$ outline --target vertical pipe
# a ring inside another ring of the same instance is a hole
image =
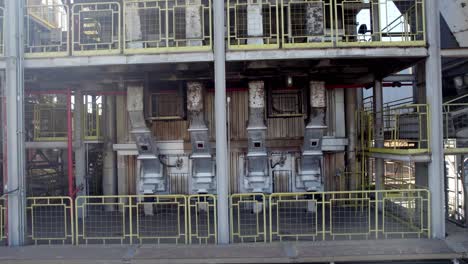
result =
[[[113,145],[115,141],[115,96],[106,96],[105,99],[105,134],[103,170],[103,195],[115,195],[117,190],[116,179],[116,157],[115,153],[113,149]]]
[[[7,121],[7,126],[6,130],[8,135],[7,148],[8,153],[15,153],[8,156],[8,180],[7,184],[8,200],[8,241],[10,246],[19,246],[24,244],[25,236],[25,208],[26,204],[25,177],[25,171],[24,124],[24,77],[23,58],[24,28],[23,24],[24,20],[24,2],[16,0],[6,0],[6,14],[5,21],[9,21],[5,33],[6,81]]]
[[[71,89],[68,89],[67,92],[67,157],[68,183],[68,195],[73,199],[74,195],[73,168],[73,143],[72,138],[73,140],[72,129],[72,113],[71,107],[72,103],[71,100],[72,95],[71,93]]]
[[[217,188],[218,222],[218,244],[229,244],[229,232],[228,189],[227,146],[226,109],[226,98],[225,45],[225,1],[213,0],[214,12],[214,55],[215,60],[214,64],[215,68],[215,112],[216,134],[216,144],[217,180],[218,184]]]
[[[349,179],[349,190],[358,190],[359,181],[357,172],[356,163],[356,147],[357,135],[355,118],[356,110],[356,101],[357,93],[356,89],[345,89],[346,111],[346,131],[348,136],[347,159],[347,167]]]
[[[433,238],[442,239],[445,237],[444,200],[444,171],[443,134],[442,101],[442,78],[440,48],[440,11],[439,6],[442,1],[436,0],[426,0],[426,9],[428,49],[429,56],[426,61],[426,93],[427,103],[430,105],[429,112],[431,119],[429,136],[430,134],[431,161],[429,164],[429,189],[431,193],[431,221],[432,225],[431,229]]]
[[[374,103],[374,126],[375,148],[384,148],[384,131],[383,108],[383,95],[382,80],[375,80],[373,89]],[[375,158],[375,185],[376,190],[382,190],[384,186],[384,160],[380,158]]]
[[[74,125],[74,132],[75,148],[74,146],[75,154],[75,182],[78,193],[78,195],[87,195],[87,186],[85,177],[86,173],[86,151],[84,146],[83,137],[84,134],[83,129],[87,126],[83,127],[83,116],[85,112],[83,110],[84,103],[83,100],[83,95],[79,92],[75,91],[74,103],[74,119],[73,117]]]

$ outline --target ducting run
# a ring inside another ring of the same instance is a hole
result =
[[[323,191],[322,170],[323,156],[322,147],[322,143],[324,131],[327,128],[325,120],[326,106],[326,99],[325,82],[310,81],[310,104],[311,108],[310,112],[309,121],[305,128],[303,148],[299,169],[295,184],[297,189],[305,191]]]
[[[248,152],[246,158],[245,172],[242,179],[243,189],[245,192],[264,193],[272,193],[272,183],[268,165],[269,157],[266,149],[265,142],[267,128],[265,124],[265,96],[264,81],[254,81],[249,83],[249,117],[247,130],[248,136]]]
[[[192,161],[192,175],[191,184],[192,192],[200,194],[210,193],[214,193],[216,189],[215,174],[215,168],[209,140],[209,132],[204,115],[204,87],[202,83],[196,82],[187,82],[187,104],[188,116],[190,125],[188,130],[190,133],[192,148],[192,153],[190,157]]]
[[[154,138],[150,130],[146,125],[144,117],[143,106],[144,90],[142,85],[129,85],[127,88],[127,108],[132,130],[130,132],[136,143],[139,154],[137,158],[141,161],[141,165],[139,185],[139,192],[142,194],[150,194],[163,193],[167,191],[167,182],[163,172],[163,167],[159,160],[159,152]]]

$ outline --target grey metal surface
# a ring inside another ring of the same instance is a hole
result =
[[[323,161],[322,140],[323,142],[324,130],[328,127],[325,120],[326,114],[326,97],[325,82],[310,81],[310,108],[311,106],[309,121],[305,129],[304,136],[304,140],[301,157],[297,174],[294,182],[295,186],[294,191],[323,191],[324,186],[323,181]]]
[[[374,123],[374,127],[375,147],[378,148],[384,148],[384,131],[383,108],[383,88],[381,80],[375,80],[373,90]],[[375,165],[375,182],[377,190],[382,190],[384,182],[384,159],[380,158],[376,158]]]
[[[245,161],[245,169],[240,180],[241,180],[241,190],[247,193],[251,192],[256,193],[272,193],[272,179],[269,170],[269,157],[266,146],[266,138],[267,128],[265,122],[265,89],[263,81],[251,81],[249,84],[249,116],[247,129],[248,139],[248,150]]]
[[[25,158],[24,125],[24,80],[23,55],[24,32],[23,19],[24,5],[23,1],[9,0],[5,2],[6,4],[6,16],[5,20],[9,22],[5,33],[5,53],[7,58],[6,63],[6,87],[5,87],[7,119],[7,136],[8,134],[7,147],[8,154],[7,163],[7,173],[8,177],[7,188],[5,192],[8,196],[8,230],[9,234],[8,239],[9,245],[14,246],[23,245],[25,238],[25,198],[26,194],[25,187]]]
[[[144,117],[144,109],[143,105],[144,99],[143,85],[139,84],[128,84],[127,89],[127,109],[131,125],[131,129],[130,133],[133,137],[137,146],[138,152],[138,160],[140,160],[141,165],[141,169],[139,173],[139,182],[138,191],[142,194],[148,194],[163,193],[167,191],[167,180],[164,175],[163,171],[163,167],[159,159],[159,151],[153,135],[147,126]]]
[[[216,162],[217,168],[216,172],[218,185],[217,188],[218,223],[217,221],[218,231],[218,244],[229,244],[229,211],[228,206],[229,182],[229,178],[227,162],[228,157],[227,148],[227,130],[226,123],[227,119],[226,100],[226,70],[225,37],[225,1],[213,1],[214,25],[214,47],[215,61],[214,65],[215,71],[215,100],[216,146]]]
[[[433,237],[441,239],[445,237],[444,204],[444,163],[443,144],[442,140],[443,136],[442,97],[442,88],[440,40],[440,7],[441,1],[437,0],[426,0],[426,6],[427,36],[429,48],[428,49],[429,56],[426,61],[426,92],[427,102],[430,106],[430,113],[431,119],[430,126],[432,162],[429,165],[429,188],[432,197],[431,212],[432,233]]]
[[[106,96],[104,98],[105,108],[104,106],[105,128],[104,127],[105,135],[104,154],[103,169],[103,176],[102,180],[103,192],[104,195],[117,195],[116,155],[116,154],[113,150],[113,145],[115,142],[116,136],[116,132],[115,125],[116,119],[115,96]]]
[[[80,91],[75,92],[74,114],[73,122],[74,120],[74,140],[75,162],[75,180],[76,188],[78,189],[77,196],[84,195],[88,194],[86,179],[86,149],[84,145],[83,138],[83,125],[84,123],[82,118],[83,104],[83,96]]]
[[[208,128],[206,124],[204,112],[204,88],[202,83],[198,82],[187,82],[187,106],[189,122],[189,129],[192,148],[192,153],[190,157],[192,161],[191,186],[191,192],[196,194],[215,193],[216,191],[215,165],[211,151],[210,136]]]

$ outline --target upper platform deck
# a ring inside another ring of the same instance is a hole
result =
[[[72,4],[65,4],[59,0],[39,1],[25,0],[24,41],[25,67],[30,68],[86,66],[213,61],[213,19],[212,0],[139,0],[121,1],[76,1]],[[228,61],[317,58],[404,57],[426,57],[426,36],[425,31],[424,0],[382,0],[375,3],[363,0],[259,0],[254,2],[246,0],[226,0],[226,44]],[[4,42],[7,25],[5,8],[0,7],[0,69],[5,67],[5,51]]]

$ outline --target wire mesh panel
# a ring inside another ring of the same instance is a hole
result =
[[[227,0],[227,7],[228,39],[228,46],[230,50],[249,49],[274,49],[279,48],[279,9],[278,0]]]
[[[91,243],[118,243],[123,244],[132,242],[131,236],[132,232],[132,215],[130,212],[130,200],[128,196],[82,196],[77,198],[75,203],[76,213],[76,219],[75,223],[76,233],[76,244]]]
[[[428,192],[418,191],[404,191],[398,192],[389,192],[385,193],[381,203],[382,209],[382,231],[385,237],[393,236],[402,237],[416,237],[429,236],[429,218],[426,216],[429,209],[429,201]]]
[[[266,232],[267,228],[266,217],[267,214],[266,209],[266,198],[264,194],[233,194],[230,198],[230,203],[231,219],[230,223],[231,227],[231,242],[235,243],[262,242],[267,242]]]
[[[27,57],[42,57],[65,56],[69,55],[69,13],[67,5],[57,5],[43,4],[41,5],[30,5],[26,6],[25,24],[26,28],[25,53]]]
[[[282,0],[282,17],[281,23],[283,30],[283,46],[287,48],[322,47],[333,46],[333,37],[332,0]]]
[[[270,241],[305,240],[314,240],[317,238],[322,222],[319,215],[322,207],[318,198],[317,193],[276,193],[271,195],[269,200],[270,228]]]
[[[156,195],[154,196],[137,196],[132,204],[136,205],[132,209],[132,214],[136,214],[136,221],[135,219],[136,228],[133,229],[136,237],[140,243],[165,243],[186,244],[188,238],[187,229],[186,196],[180,195]]]
[[[85,55],[104,55],[120,53],[120,42],[121,38],[120,19],[120,4],[117,2],[101,2],[97,3],[84,3],[74,4],[72,8],[73,25],[72,30],[72,54],[76,56]]]
[[[84,95],[83,124],[84,122],[84,140],[103,140],[103,132],[101,128],[103,127],[103,97],[101,96],[88,95]]]
[[[414,46],[425,45],[425,29],[424,0],[381,0],[377,1],[355,0],[344,0],[335,4],[336,22],[336,34],[338,46],[376,46],[393,45]]]
[[[193,244],[213,244],[217,243],[217,215],[216,196],[207,194],[205,195],[192,195],[188,197],[189,226],[189,242]]]
[[[367,138],[367,146],[371,152],[385,151],[386,152],[407,154],[408,153],[416,154],[421,153],[426,153],[429,151],[430,141],[430,135],[428,127],[430,123],[429,110],[429,106],[424,104],[410,104],[408,105],[398,106],[394,108],[385,109],[383,112],[384,130],[384,150],[375,148],[375,135],[372,131],[374,127],[374,120],[372,111],[365,112],[366,117],[368,123],[366,129],[368,131]]]
[[[33,120],[34,127],[34,141],[61,141],[66,140],[67,134],[67,105],[55,104],[34,104],[34,122]]]
[[[180,52],[201,51],[210,50],[212,46],[212,23],[211,0],[133,0],[124,3],[124,52],[128,54],[170,52]]]
[[[73,203],[71,198],[67,197],[28,197],[27,202],[28,236],[35,244],[45,243],[50,244],[56,243],[69,244],[73,244],[74,237],[73,220]]]
[[[3,245],[5,242],[6,244],[6,208],[7,204],[6,203],[6,199],[0,197],[0,245]]]
[[[323,193],[325,218],[326,224],[323,226],[326,228],[324,234],[326,239],[333,239],[333,240],[341,238],[350,239],[366,239],[370,237],[371,233],[375,234],[376,227],[372,208],[375,208],[375,200],[371,199],[369,193],[363,193],[358,192],[354,193]]]
[[[4,8],[0,7],[0,56],[4,56],[5,52],[4,34],[5,30],[5,24],[4,22],[5,12]]]

